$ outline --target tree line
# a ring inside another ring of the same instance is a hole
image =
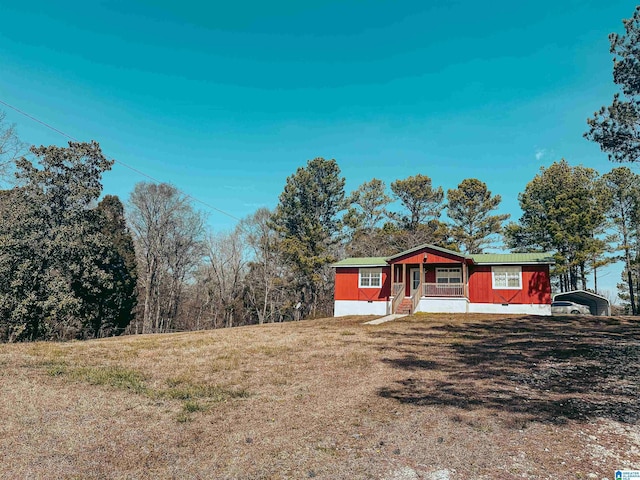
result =
[[[106,159],[97,143],[70,142],[68,147],[31,147],[31,155],[13,159],[14,187],[0,191],[0,338],[4,341],[101,337],[125,332],[144,333],[191,329],[226,327],[330,315],[332,310],[333,272],[329,265],[345,255],[389,255],[418,243],[431,242],[475,253],[496,242],[506,215],[492,214],[501,198],[490,193],[484,183],[470,178],[445,194],[441,187],[434,187],[430,178],[421,174],[393,182],[389,195],[382,180],[372,179],[347,196],[337,161],[315,158],[288,177],[275,210],[263,208],[241,221],[232,232],[210,232],[204,214],[196,210],[189,198],[172,185],[139,182],[125,203],[113,195],[102,196],[101,177],[114,163]],[[448,224],[439,219],[445,208],[452,222]],[[395,201],[400,208],[389,209]]]
[[[256,323],[275,322],[331,315],[333,304],[333,271],[330,265],[346,255],[383,256],[392,254],[420,243],[431,242],[474,253],[496,243],[507,215],[492,213],[500,204],[500,196],[492,195],[484,183],[476,179],[468,179],[445,194],[441,187],[434,187],[428,175],[418,175],[393,182],[388,194],[383,181],[376,179],[366,182],[348,196],[345,191],[345,180],[335,159],[315,158],[288,177],[275,210],[262,208],[240,222],[232,232],[214,232],[207,231],[205,219],[175,187],[165,184],[138,183],[130,197],[128,217],[137,253],[139,302],[136,319],[130,328],[136,332],[164,331],[173,329],[214,328]],[[439,218],[446,210],[452,221],[446,223]]]
[[[502,199],[477,178],[464,179],[456,188],[445,191],[423,173],[392,182],[388,191],[384,181],[373,178],[347,195],[338,162],[316,157],[287,178],[275,210],[259,209],[228,232],[211,232],[204,214],[196,210],[189,198],[172,185],[138,182],[124,205],[116,196],[106,195],[99,202],[102,174],[112,167],[96,143],[70,143],[68,147],[32,147],[31,152],[38,164],[23,157],[15,161],[17,185],[0,193],[0,279],[0,339],[11,340],[86,338],[128,333],[147,333],[235,326],[331,315],[333,303],[333,262],[346,256],[388,256],[423,243],[431,243],[465,253],[478,253],[504,245],[515,251],[551,251],[555,253],[554,277],[558,291],[587,288],[587,274],[597,280],[597,269],[620,256],[625,260],[625,297],[634,309],[640,275],[640,176],[621,166],[602,176],[590,168],[569,165],[564,159],[540,170],[519,196],[523,217],[505,225],[510,215],[497,212]]]
[[[386,256],[427,242],[469,254],[504,246],[514,251],[551,251],[555,254],[554,280],[557,291],[587,288],[590,274],[596,291],[598,269],[615,260],[625,262],[619,293],[635,315],[640,282],[640,178],[627,167],[618,167],[605,174],[561,160],[542,168],[519,195],[522,217],[505,225],[510,215],[498,213],[501,197],[490,192],[483,181],[470,177],[446,192],[421,173],[391,182],[388,190],[384,181],[373,177],[348,195],[337,161],[315,158],[288,177],[275,209],[262,208],[240,222],[232,232],[210,232],[204,213],[197,211],[188,197],[172,185],[140,182],[125,202],[112,195],[102,196],[101,178],[112,166],[96,142],[70,142],[68,147],[32,147],[27,156],[14,128],[0,113],[0,177],[6,181],[0,193],[0,341],[85,338],[122,334],[225,327],[331,315],[333,300],[333,262],[345,256]],[[597,143],[612,161],[636,162],[640,148],[640,107],[638,73],[639,8],[624,22],[625,34],[610,36],[614,65],[614,81],[620,88],[611,105],[593,113],[585,137]]]

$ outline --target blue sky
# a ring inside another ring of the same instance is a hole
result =
[[[582,139],[587,117],[610,100],[613,93],[608,33],[622,30],[621,20],[632,15],[635,4],[627,1],[398,1],[381,0],[236,2],[152,1],[0,1],[0,98],[78,139],[99,141],[105,153],[236,217],[243,218],[261,206],[274,207],[288,175],[314,157],[336,158],[347,181],[348,192],[374,176],[387,182],[422,173],[447,190],[466,178],[479,178],[503,198],[501,212],[520,217],[517,195],[541,168],[561,158],[605,172],[614,167],[596,145]],[[23,140],[36,144],[66,144],[65,138],[4,107]],[[105,191],[126,200],[135,183],[146,179],[117,164],[104,178]],[[235,220],[210,210],[209,222],[214,230],[232,229]],[[617,268],[601,279],[612,290],[621,271]]]

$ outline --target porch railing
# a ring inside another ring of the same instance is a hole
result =
[[[411,299],[412,303],[412,308],[411,313],[417,312],[416,311],[421,298],[421,289],[417,288],[413,295]]]
[[[422,283],[422,295],[425,297],[464,297],[464,288],[463,284],[449,284],[427,283]]]
[[[393,297],[391,308],[391,314],[395,313],[400,303],[404,297],[404,292],[405,288],[404,283],[393,283],[392,287],[392,291]]]

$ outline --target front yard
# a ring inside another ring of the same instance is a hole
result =
[[[0,478],[383,478],[610,478],[616,469],[640,469],[640,323],[627,318],[418,315],[376,326],[362,326],[363,318],[327,319],[203,332],[125,337],[85,342],[0,345]]]

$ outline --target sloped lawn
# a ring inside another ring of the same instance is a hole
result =
[[[639,391],[640,387],[640,326],[636,320],[624,318],[418,315],[376,326],[361,325],[366,318],[327,319],[203,332],[118,338],[86,342],[0,345],[0,478],[328,478],[488,478],[612,478],[616,468],[640,469]]]

